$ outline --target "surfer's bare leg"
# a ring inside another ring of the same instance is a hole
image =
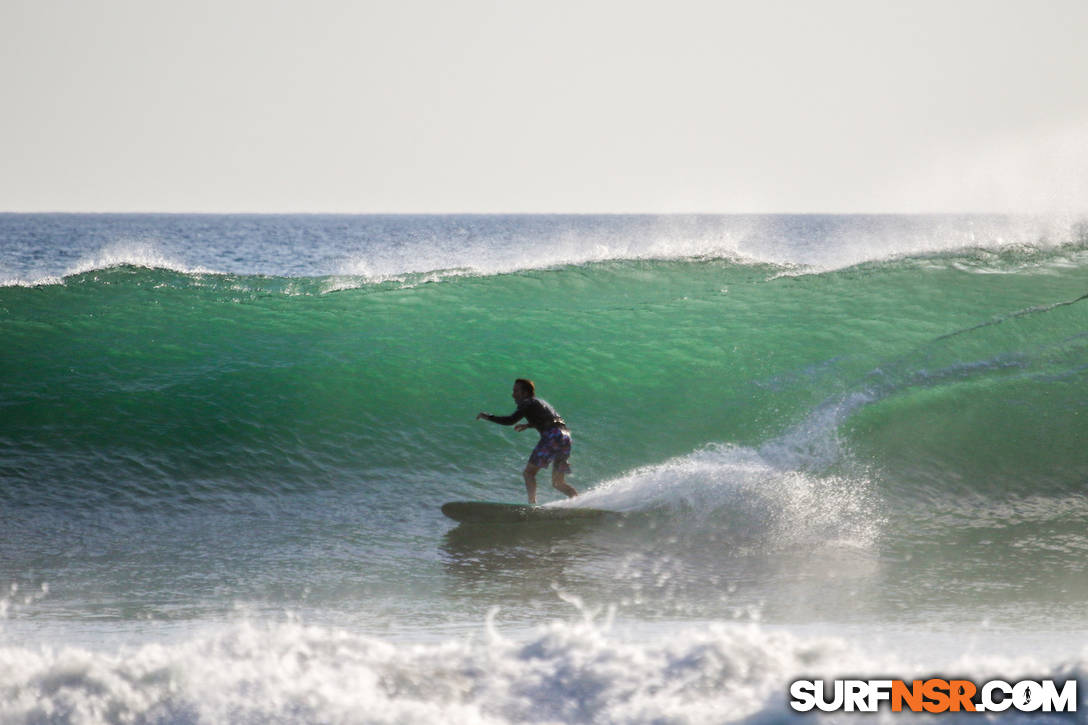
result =
[[[528,499],[529,504],[536,504],[536,491],[537,485],[535,476],[539,468],[531,464],[527,464],[523,472],[523,477],[525,482]]]
[[[565,479],[566,473],[562,471],[553,468],[552,473],[552,483],[553,487],[563,493],[570,498],[577,496],[577,492],[573,487],[566,483]]]

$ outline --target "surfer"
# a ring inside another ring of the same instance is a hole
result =
[[[545,401],[535,397],[535,386],[531,380],[520,378],[514,382],[512,396],[517,405],[515,412],[506,416],[496,416],[482,412],[476,416],[476,420],[485,419],[501,425],[514,425],[514,430],[520,432],[532,427],[540,432],[540,439],[530,456],[523,473],[529,504],[536,504],[536,473],[552,463],[552,486],[569,497],[577,496],[577,491],[566,482],[565,477],[570,471],[569,459],[572,442],[570,433],[564,420],[552,406]],[[523,417],[528,423],[515,425]]]

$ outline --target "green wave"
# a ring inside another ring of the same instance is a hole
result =
[[[761,447],[812,421],[819,410],[851,400],[865,401],[814,432],[799,448],[834,437],[840,456],[873,468],[891,484],[920,491],[949,484],[982,492],[995,485],[1082,487],[1088,470],[1082,442],[1088,439],[1088,273],[1083,246],[1051,249],[981,250],[872,263],[824,273],[720,259],[606,262],[498,275],[430,274],[372,283],[352,278],[285,278],[199,274],[125,266],[87,272],[48,286],[0,288],[0,492],[11,502],[59,499],[196,502],[245,491],[272,494],[326,487],[385,485],[466,494],[516,474],[532,444],[531,436],[473,420],[478,411],[509,413],[511,379],[529,376],[574,429],[576,480],[589,485],[715,444]],[[794,465],[820,467],[843,465],[802,451]]]

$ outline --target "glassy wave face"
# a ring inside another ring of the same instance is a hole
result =
[[[1078,222],[980,217],[88,217],[0,216],[6,246],[0,296],[0,521],[7,533],[0,577],[43,595],[19,610],[52,621],[217,620],[243,602],[260,610],[311,609],[329,622],[424,631],[479,624],[493,606],[513,607],[512,621],[528,625],[567,606],[559,595],[573,594],[636,619],[752,619],[781,623],[967,621],[1047,628],[1062,620],[1083,627],[1088,509],[1088,235]],[[452,499],[522,500],[520,473],[535,436],[474,420],[476,412],[509,413],[512,379],[527,376],[570,423],[575,441],[571,482],[584,494],[572,503],[626,513],[609,525],[480,530],[452,525],[437,508]]]
[[[4,316],[3,441],[9,483],[22,503],[54,496],[75,505],[88,496],[159,497],[180,503],[224,490],[332,486],[357,478],[448,477],[487,481],[509,446],[471,419],[478,408],[509,412],[508,379],[524,374],[573,422],[583,480],[597,483],[700,451],[694,458],[741,456],[727,448],[760,449],[764,458],[800,471],[864,464],[879,476],[887,493],[910,500],[1005,491],[1077,492],[1085,479],[1085,322],[1088,305],[1083,241],[1060,245],[964,250],[876,261],[825,271],[724,257],[592,261],[491,274],[430,270],[375,282],[364,276],[291,277],[188,271],[124,262],[64,276],[59,282],[0,288]]]

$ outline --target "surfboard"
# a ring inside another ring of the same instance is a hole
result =
[[[600,518],[613,512],[599,509],[564,507],[553,507],[527,504],[479,501],[455,501],[443,504],[441,510],[447,517],[462,523],[511,523],[585,520]]]

